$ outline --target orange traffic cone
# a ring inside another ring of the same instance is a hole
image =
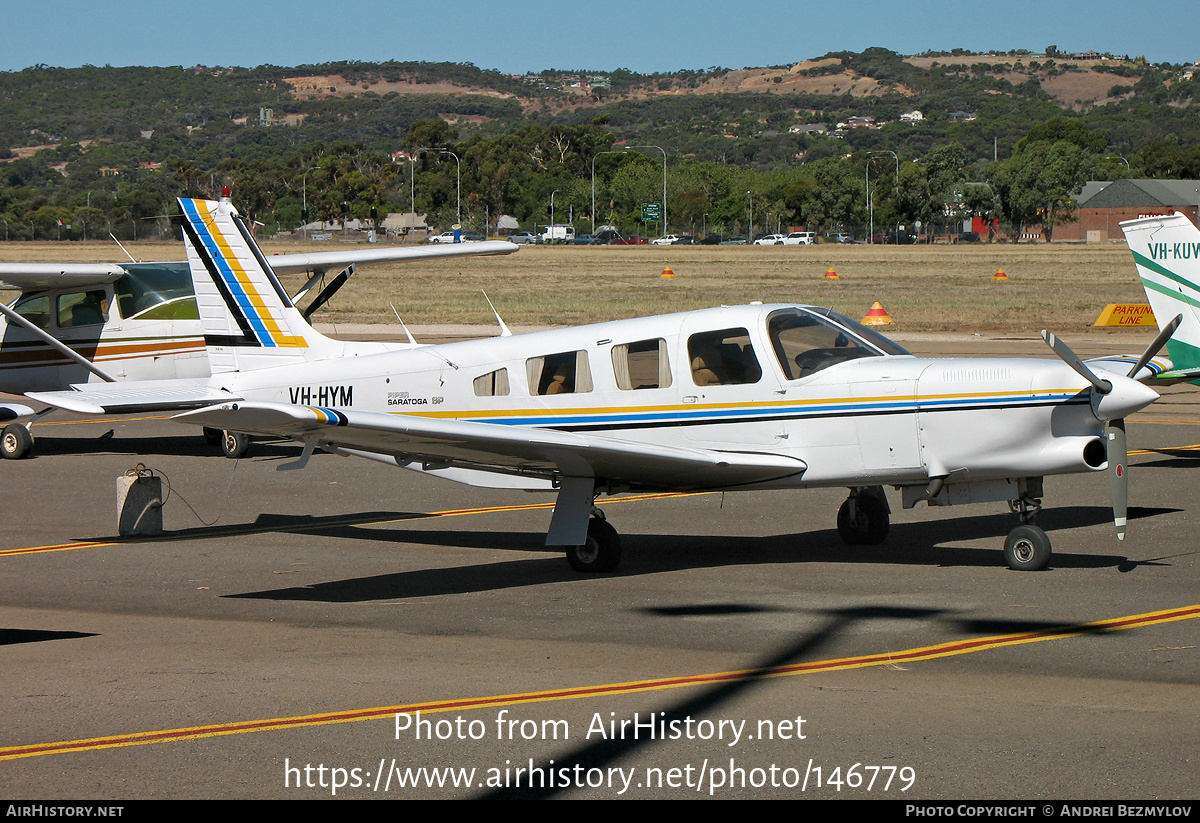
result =
[[[1007,281],[1010,279],[1001,267],[995,274],[992,279],[995,281],[997,280],[1002,281]]]
[[[661,273],[660,278],[674,279],[676,276],[671,269],[669,265],[666,265]]]
[[[894,321],[882,306],[880,302],[875,302],[861,322],[865,325],[884,325],[893,324]]]
[[[840,279],[839,276],[831,266],[824,275],[824,279]]]

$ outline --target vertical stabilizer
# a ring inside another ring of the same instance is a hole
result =
[[[195,293],[212,372],[244,371],[321,359],[338,354],[341,346],[313,330],[289,299],[243,221],[226,196],[219,201],[180,198],[184,231]]]
[[[1172,215],[1141,218],[1120,223],[1134,259],[1139,276],[1160,328],[1179,314],[1184,320],[1167,345],[1167,350],[1176,371],[1200,368],[1200,230],[1184,215],[1178,212]]]

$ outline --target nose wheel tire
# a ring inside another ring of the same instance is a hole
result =
[[[29,431],[24,425],[14,423],[5,427],[0,435],[0,454],[6,459],[20,459],[25,457],[31,452],[33,445],[33,438]]]
[[[583,545],[566,547],[566,555],[569,563],[575,571],[586,573],[605,573],[613,571],[619,564],[621,556],[621,546],[619,537],[615,529],[605,521],[593,516],[589,521],[586,541]]]
[[[1034,571],[1043,569],[1048,565],[1052,552],[1051,543],[1045,532],[1039,527],[1029,524],[1025,524],[1015,528],[1009,533],[1004,546],[1004,557],[1009,568],[1020,571]]]
[[[885,503],[873,495],[867,494],[858,494],[844,501],[837,514],[837,530],[843,542],[849,545],[875,545],[881,543],[887,536],[890,526],[890,516]]]

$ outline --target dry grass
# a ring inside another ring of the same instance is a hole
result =
[[[674,247],[526,247],[512,256],[365,267],[322,313],[326,320],[341,323],[393,323],[392,303],[409,324],[490,324],[494,322],[479,291],[485,289],[506,321],[513,326],[566,325],[752,301],[797,302],[828,306],[858,319],[878,300],[896,321],[896,330],[1034,332],[1045,327],[1074,332],[1089,327],[1107,302],[1146,302],[1125,245],[987,245],[954,246]],[[109,243],[7,243],[0,246],[0,261],[120,261],[123,255]],[[140,260],[182,259],[179,243],[141,243],[129,247]],[[266,254],[298,252],[302,247],[292,242],[266,242]],[[311,245],[311,251],[348,248],[336,243]],[[993,282],[992,277],[1000,267],[1012,278],[1007,282]],[[659,275],[668,264],[677,278],[664,280]],[[837,281],[823,278],[830,267],[841,276]],[[286,285],[293,291],[304,278],[292,277]]]

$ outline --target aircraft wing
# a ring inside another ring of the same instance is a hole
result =
[[[519,250],[518,245],[504,241],[483,241],[466,243],[423,246],[381,246],[376,248],[328,252],[302,253],[268,256],[267,261],[276,273],[321,272],[353,265],[398,261],[423,260],[446,257],[510,254]]]
[[[1173,367],[1171,361],[1164,357],[1155,357],[1148,361],[1136,374],[1130,375],[1129,371],[1139,360],[1138,355],[1111,355],[1083,361],[1091,368],[1097,367],[1129,377],[1144,383],[1160,384],[1164,381],[1173,379]]]
[[[0,288],[24,291],[35,291],[54,288],[73,288],[112,282],[118,279],[127,272],[118,263],[0,263]]]
[[[238,395],[186,379],[81,384],[69,391],[30,392],[25,395],[33,400],[76,413],[88,415],[123,414],[194,409],[227,401],[240,400]]]
[[[774,454],[685,448],[633,442],[556,430],[372,412],[347,411],[264,402],[226,403],[177,415],[175,419],[208,427],[287,437],[332,450],[390,456],[400,466],[454,468],[540,478],[575,477],[592,478],[632,489],[697,490],[743,486],[801,474],[807,467],[803,461]]]

